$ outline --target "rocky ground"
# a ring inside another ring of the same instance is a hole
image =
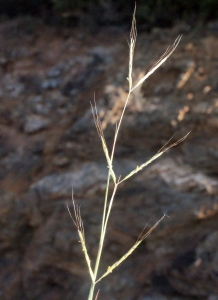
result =
[[[90,102],[95,97],[100,116],[105,127],[105,137],[111,146],[115,124],[119,117],[127,93],[128,53],[128,33],[118,28],[105,28],[98,32],[65,29],[59,30],[47,27],[36,20],[18,19],[0,24],[0,195],[0,300],[33,300],[86,299],[90,283],[76,231],[66,207],[70,200],[73,186],[75,200],[80,204],[90,256],[94,258],[96,253],[107,169],[92,117]],[[218,24],[215,22],[203,27],[191,28],[185,24],[179,24],[171,29],[154,29],[150,34],[140,32],[135,56],[134,73],[135,80],[140,79],[179,34],[183,34],[182,41],[168,61],[133,94],[126,112],[115,155],[114,169],[123,176],[152,156],[175,134],[174,139],[178,139],[191,130],[191,134],[182,144],[170,150],[126,183],[121,185],[113,208],[102,263],[101,273],[133,245],[145,225],[149,228],[166,212],[168,216],[125,263],[99,284],[100,290],[99,299],[152,300],[218,300],[218,294],[218,170]]]

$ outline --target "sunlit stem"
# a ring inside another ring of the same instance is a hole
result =
[[[114,139],[112,151],[111,156],[111,161],[113,161],[114,153],[117,139],[120,128],[123,118],[128,102],[131,94],[131,91],[129,91],[124,107],[119,121],[115,134]]]
[[[110,171],[108,171],[108,175],[106,188],[105,195],[104,205],[102,221],[100,238],[98,250],[97,256],[95,264],[94,273],[94,282],[91,283],[90,291],[89,293],[88,300],[92,300],[94,296],[95,283],[98,271],[101,258],[104,241],[106,231],[105,230],[105,223],[106,213],[107,209],[108,195],[110,180]]]

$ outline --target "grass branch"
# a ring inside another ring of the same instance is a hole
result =
[[[113,163],[116,145],[121,126],[129,100],[133,91],[140,85],[162,65],[166,61],[176,48],[181,40],[181,36],[178,36],[174,43],[170,46],[167,49],[147,73],[133,86],[133,61],[137,35],[136,22],[135,13],[136,15],[136,6],[133,13],[132,25],[130,33],[129,50],[129,68],[128,73],[129,91],[119,120],[115,127],[115,132],[111,151],[109,150],[104,136],[103,127],[97,110],[97,106],[95,100],[91,105],[93,117],[98,134],[100,138],[102,147],[106,160],[108,168],[108,173],[105,192],[100,235],[98,249],[94,265],[94,270],[92,269],[91,262],[86,245],[84,228],[81,216],[80,207],[78,207],[72,197],[74,213],[74,218],[72,215],[68,206],[68,210],[70,215],[77,229],[80,241],[91,279],[91,283],[88,300],[97,300],[99,292],[94,296],[96,284],[109,274],[131,255],[140,244],[158,225],[166,215],[165,215],[160,219],[146,232],[144,229],[133,246],[116,262],[106,270],[102,276],[98,279],[97,278],[101,260],[108,224],[114,201],[119,184],[128,179],[158,158],[169,149],[184,141],[190,132],[180,139],[169,145],[170,140],[150,159],[133,170],[121,180],[116,174],[113,168]]]

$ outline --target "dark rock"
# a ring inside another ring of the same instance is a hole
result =
[[[72,190],[76,195],[78,192],[83,193],[94,186],[101,182],[105,182],[107,176],[106,169],[104,165],[97,165],[93,163],[82,165],[79,171],[62,173],[52,174],[45,177],[40,180],[32,185],[31,189],[37,190],[37,191],[43,198],[56,197],[70,197],[72,194]]]
[[[95,85],[93,84],[98,81],[103,72],[101,69],[102,59],[102,58],[97,55],[94,55],[92,60],[87,65],[83,70],[83,72],[77,75],[74,79],[70,79],[69,81],[64,84],[61,90],[64,96],[70,96],[75,97],[79,92],[83,92],[87,89]]]
[[[45,129],[49,127],[50,121],[48,119],[38,115],[29,115],[26,120],[24,127],[24,132],[30,134],[35,133],[43,129]]]
[[[25,33],[23,22],[13,21],[0,24],[0,38],[4,41],[0,55],[0,167],[0,296],[1,300],[56,299],[87,299],[90,281],[76,229],[67,209],[67,204],[73,215],[72,192],[81,212],[89,254],[92,264],[96,256],[108,170],[101,143],[96,131],[90,106],[95,90],[95,100],[110,154],[115,128],[119,121],[128,91],[127,73],[128,53],[125,31],[111,36],[109,29],[96,34],[94,39],[75,29],[64,37],[54,29],[38,24],[31,35]],[[218,153],[217,122],[218,109],[217,80],[218,40],[216,34],[210,35],[216,24],[194,32],[186,24],[181,24],[172,29],[155,29],[152,34],[143,33],[138,36],[139,46],[136,50],[134,74],[134,82],[141,79],[179,33],[184,33],[181,43],[167,62],[133,93],[129,100],[117,142],[113,165],[117,178],[121,179],[150,159],[165,145],[170,145],[192,130],[190,134],[183,143],[165,153],[127,181],[120,183],[112,208],[99,275],[131,248],[146,224],[147,231],[166,213],[165,218],[133,254],[99,285],[100,291],[99,299],[182,300],[217,300],[218,261],[217,254],[218,177],[217,164]],[[112,180],[109,187],[109,197],[112,192]]]
[[[42,89],[46,89],[44,90],[50,89],[54,89],[59,87],[61,83],[61,80],[60,79],[52,78],[50,79],[48,79],[42,82]]]
[[[37,75],[30,75],[26,76],[24,75],[20,76],[19,80],[24,86],[24,93],[27,94],[33,94],[31,93],[37,94],[35,95],[41,94],[42,90],[42,79],[39,75],[35,74]]]
[[[64,66],[62,65],[57,65],[53,67],[47,72],[47,77],[50,78],[56,78],[61,76],[63,72]]]

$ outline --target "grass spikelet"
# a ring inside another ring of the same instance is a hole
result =
[[[94,282],[94,276],[91,265],[91,261],[89,257],[87,249],[85,240],[85,236],[83,222],[81,216],[80,207],[76,205],[74,199],[72,194],[72,200],[74,212],[75,219],[73,217],[70,210],[68,205],[67,204],[67,208],[71,218],[73,221],[77,229],[83,253],[84,253],[85,258],[88,268],[89,272],[92,282]]]
[[[94,101],[94,107],[91,102],[91,106],[93,115],[93,117],[95,124],[96,128],[102,143],[102,147],[107,161],[109,170],[110,170],[110,174],[113,179],[114,183],[116,183],[116,176],[113,170],[112,161],[109,155],[109,154],[106,142],[104,136],[102,127],[97,110],[96,104]]]
[[[132,91],[140,85],[152,74],[168,59],[177,47],[182,37],[182,35],[179,35],[176,39],[172,46],[171,44],[164,53],[155,63],[143,78],[140,79],[137,84],[133,87],[131,91]]]
[[[129,51],[129,74],[127,80],[128,78],[129,84],[129,92],[132,88],[132,77],[133,61],[134,53],[136,42],[137,35],[136,20],[135,16],[136,10],[136,4],[135,6],[133,15],[132,24],[132,25],[130,33]]]

